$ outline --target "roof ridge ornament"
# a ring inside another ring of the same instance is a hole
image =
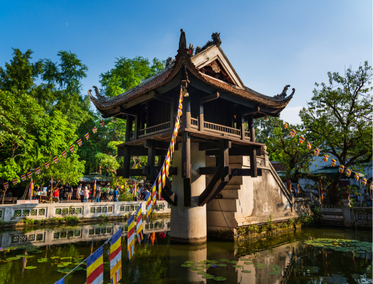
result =
[[[181,32],[180,36],[179,45],[179,50],[186,49],[187,49],[186,36],[184,31],[183,30],[182,28],[180,31]]]
[[[105,96],[101,95],[97,87],[98,86],[93,86],[93,87],[95,91],[96,96],[99,101],[107,101],[108,98]],[[88,93],[91,98],[94,98],[92,94],[91,95],[92,90],[90,89],[89,88]]]
[[[278,94],[273,97],[279,99],[285,99],[283,98],[287,97],[287,91],[290,86],[291,85],[286,85],[283,90],[281,94]],[[288,96],[291,97],[293,96],[295,92],[295,88],[292,88],[292,93]]]
[[[214,34],[213,32],[211,36],[212,40],[208,41],[202,48],[198,46],[196,47],[195,51],[195,55],[206,49],[210,46],[216,45],[218,47],[220,46],[222,42],[220,38],[220,33],[216,32]]]

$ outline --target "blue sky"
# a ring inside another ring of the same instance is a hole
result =
[[[107,71],[113,67],[115,59],[120,56],[131,58],[138,56],[163,59],[176,55],[181,27],[185,30],[188,44],[203,46],[210,39],[212,32],[221,32],[222,48],[246,86],[264,94],[272,96],[280,93],[285,85],[289,84],[296,89],[295,96],[281,117],[292,123],[300,122],[297,114],[300,108],[306,106],[311,97],[315,82],[327,82],[327,71],[336,71],[342,73],[351,66],[354,70],[367,59],[372,66],[372,1],[365,0],[351,1],[335,0],[319,1],[141,1],[1,1],[0,8],[0,67],[11,59],[12,47],[19,48],[24,52],[28,49],[34,50],[33,59],[47,58],[57,61],[57,53],[61,50],[67,50],[75,53],[89,67],[88,76],[83,82],[84,94],[93,85],[98,85],[99,74]]]

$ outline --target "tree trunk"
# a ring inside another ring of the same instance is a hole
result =
[[[330,201],[330,204],[338,204],[339,202],[339,197],[338,188],[339,178],[335,178],[331,184],[328,192],[328,196]]]

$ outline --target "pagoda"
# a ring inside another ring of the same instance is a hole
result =
[[[124,162],[117,174],[126,178],[133,176],[146,176],[148,181],[154,181],[165,158],[174,127],[180,87],[184,96],[182,120],[171,167],[169,171],[172,181],[168,180],[162,195],[171,206],[171,240],[183,242],[202,242],[206,240],[207,228],[215,229],[240,226],[237,215],[228,213],[233,204],[229,199],[240,200],[239,196],[234,194],[232,189],[239,179],[245,185],[244,178],[263,180],[263,169],[258,161],[258,157],[266,157],[264,144],[255,142],[254,119],[270,116],[277,118],[290,101],[295,91],[287,96],[288,84],[279,95],[268,96],[255,91],[245,86],[221,48],[220,34],[213,32],[212,37],[202,48],[198,46],[195,51],[191,43],[188,48],[185,33],[182,29],[176,58],[167,58],[165,69],[145,80],[137,86],[115,97],[104,97],[95,86],[96,97],[89,92],[90,98],[104,118],[127,119],[125,143],[118,145],[118,155],[124,157]],[[131,156],[148,156],[148,165],[141,169],[130,169]],[[209,206],[215,210],[217,199],[221,210],[231,216],[225,224],[220,220],[214,223],[215,219],[223,219],[209,212]],[[289,192],[279,184],[278,177],[272,177],[281,189],[283,197],[278,203],[291,202]]]

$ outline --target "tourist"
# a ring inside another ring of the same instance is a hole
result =
[[[105,184],[102,189],[102,199],[105,200],[106,198],[106,192],[107,188]]]
[[[101,188],[99,187],[96,189],[95,202],[100,202],[101,194]]]
[[[78,202],[79,202],[80,199],[81,189],[79,186],[76,188],[76,192],[75,195]]]
[[[83,189],[81,185],[80,186],[80,198],[81,202],[85,202],[84,201]]]
[[[118,188],[116,188],[113,194],[114,200],[114,202],[117,202],[118,201],[119,191],[118,193]]]
[[[60,203],[62,203],[64,198],[64,194],[65,194],[63,187],[60,187],[59,189],[59,193]]]
[[[85,186],[83,192],[84,202],[88,202],[89,192],[88,188],[89,187]]]
[[[96,193],[95,194],[95,189],[90,187],[90,185],[88,185],[90,190],[91,195],[90,196],[91,202],[94,202],[95,195]]]
[[[365,189],[364,192],[364,199],[367,204],[367,207],[371,207],[372,205],[372,201],[368,190]]]
[[[71,201],[73,190],[71,186],[69,186],[68,182],[65,187],[65,191],[67,194],[67,201]]]
[[[59,197],[59,190],[58,188],[54,189],[53,196],[53,197],[58,199]]]

